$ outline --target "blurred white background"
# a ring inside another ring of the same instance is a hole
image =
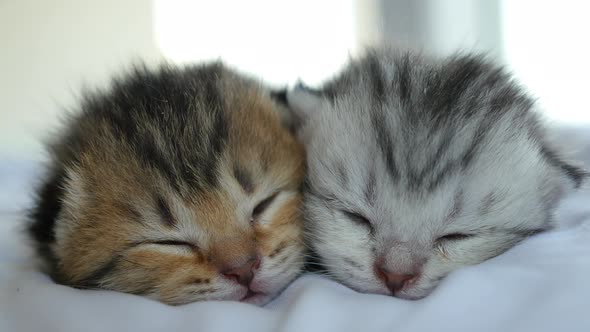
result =
[[[82,1],[70,0],[0,0],[0,161],[8,159],[39,159],[42,155],[40,141],[55,129],[64,108],[71,107],[82,87],[104,86],[111,75],[119,72],[131,63],[140,59],[152,64],[164,60],[182,63],[220,58],[245,72],[253,74],[276,86],[291,84],[300,78],[313,86],[334,74],[348,59],[364,47],[385,42],[442,54],[461,48],[487,52],[508,65],[521,81],[538,97],[546,115],[551,121],[573,124],[590,124],[590,108],[585,100],[590,54],[587,44],[590,22],[586,17],[590,4],[584,1],[478,0],[258,0],[240,1],[120,0]]]

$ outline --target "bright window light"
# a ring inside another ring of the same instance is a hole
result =
[[[505,0],[503,3],[505,48],[507,61],[521,81],[537,96],[548,118],[557,122],[572,124],[590,124],[590,107],[588,102],[590,69],[590,50],[588,41],[590,1],[549,1],[527,0],[511,1]]]
[[[182,63],[216,59],[220,58],[225,62],[243,71],[260,77],[266,82],[277,85],[291,84],[300,79],[309,84],[317,84],[330,77],[346,63],[356,44],[354,12],[354,0],[284,0],[280,1],[268,0],[233,1],[229,0],[201,1],[154,0],[155,35],[157,43],[164,56],[174,62]]]

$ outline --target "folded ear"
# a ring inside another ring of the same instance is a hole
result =
[[[320,92],[312,89],[306,86],[301,82],[298,82],[296,86],[289,90],[286,89],[274,90],[270,93],[272,99],[281,106],[280,111],[281,120],[284,126],[295,132],[304,124],[312,113],[319,111],[325,101]]]
[[[282,125],[293,133],[295,133],[299,126],[298,122],[288,104],[287,99],[287,89],[273,90],[270,91],[270,96],[273,101],[277,104],[277,109],[280,119]]]
[[[321,110],[324,105],[325,100],[319,91],[314,90],[306,86],[302,82],[298,82],[295,87],[287,92],[286,96],[287,104],[294,117],[297,119],[298,123],[302,124],[306,122],[310,115]]]
[[[555,167],[570,180],[575,189],[584,188],[590,188],[590,172],[585,168],[583,164],[574,161],[576,158],[573,151],[569,149],[565,142],[568,142],[568,137],[569,131],[564,131],[561,133],[554,128],[553,128],[546,133],[548,133],[541,145],[541,153],[547,162]]]
[[[555,157],[555,159],[550,161],[556,166],[570,179],[573,184],[575,189],[579,189],[583,187],[588,189],[590,174],[588,171],[581,167],[572,163],[564,161],[558,157]]]

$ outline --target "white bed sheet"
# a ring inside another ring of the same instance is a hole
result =
[[[431,295],[420,301],[407,301],[385,296],[360,294],[322,277],[309,275],[299,278],[276,300],[263,308],[235,302],[203,302],[174,307],[136,296],[113,292],[78,290],[54,284],[47,276],[36,271],[31,260],[30,250],[22,238],[22,208],[28,204],[27,195],[35,167],[9,162],[0,163],[0,331],[278,331],[583,331],[590,332],[590,191],[586,190],[570,195],[563,203],[558,212],[559,230],[534,236],[500,256],[476,266],[464,268],[449,275]],[[588,145],[579,145],[580,158],[590,157]],[[570,136],[587,143],[590,137],[577,134]]]

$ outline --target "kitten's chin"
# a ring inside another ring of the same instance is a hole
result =
[[[394,295],[393,296],[400,299],[409,300],[419,300],[427,296],[430,293],[420,294],[409,294],[402,292],[399,293]]]
[[[382,289],[374,290],[376,291],[366,292],[369,293],[384,295],[389,296],[405,300],[419,300],[425,297],[430,294],[430,291],[421,291],[410,289],[405,290],[398,292],[394,294],[387,288],[383,287]]]
[[[380,283],[373,283],[370,285],[365,284],[361,285],[356,285],[349,280],[340,280],[341,283],[354,290],[361,293],[366,293],[373,294],[384,295],[406,300],[419,300],[429,295],[436,287],[436,285],[427,288],[420,285],[419,284],[414,287],[405,289],[401,291],[394,294],[386,287]]]
[[[241,293],[235,300],[241,302],[255,305],[262,306],[266,304],[271,301],[281,293],[283,289],[287,287],[288,283],[283,287],[279,287],[276,285],[271,286],[272,283],[256,280],[254,281],[248,289],[244,289]]]
[[[424,298],[431,294],[433,290],[437,287],[438,283],[432,284],[428,286],[422,285],[418,283],[418,284],[413,287],[405,289],[393,295],[394,297],[407,300],[419,300]]]
[[[368,285],[367,284],[359,285],[356,284],[350,280],[337,279],[335,280],[339,282],[351,289],[357,292],[362,293],[374,294],[391,296],[391,292],[385,287],[381,287],[381,285],[374,284]]]
[[[242,297],[239,301],[245,303],[251,304],[259,306],[262,306],[267,303],[273,298],[267,294],[258,292],[254,292],[250,290],[249,290],[246,295]]]
[[[262,306],[269,302],[273,299],[273,295],[265,292],[254,290],[250,288],[242,288],[239,293],[233,295],[232,298],[225,298],[228,300],[251,304],[259,306]]]

